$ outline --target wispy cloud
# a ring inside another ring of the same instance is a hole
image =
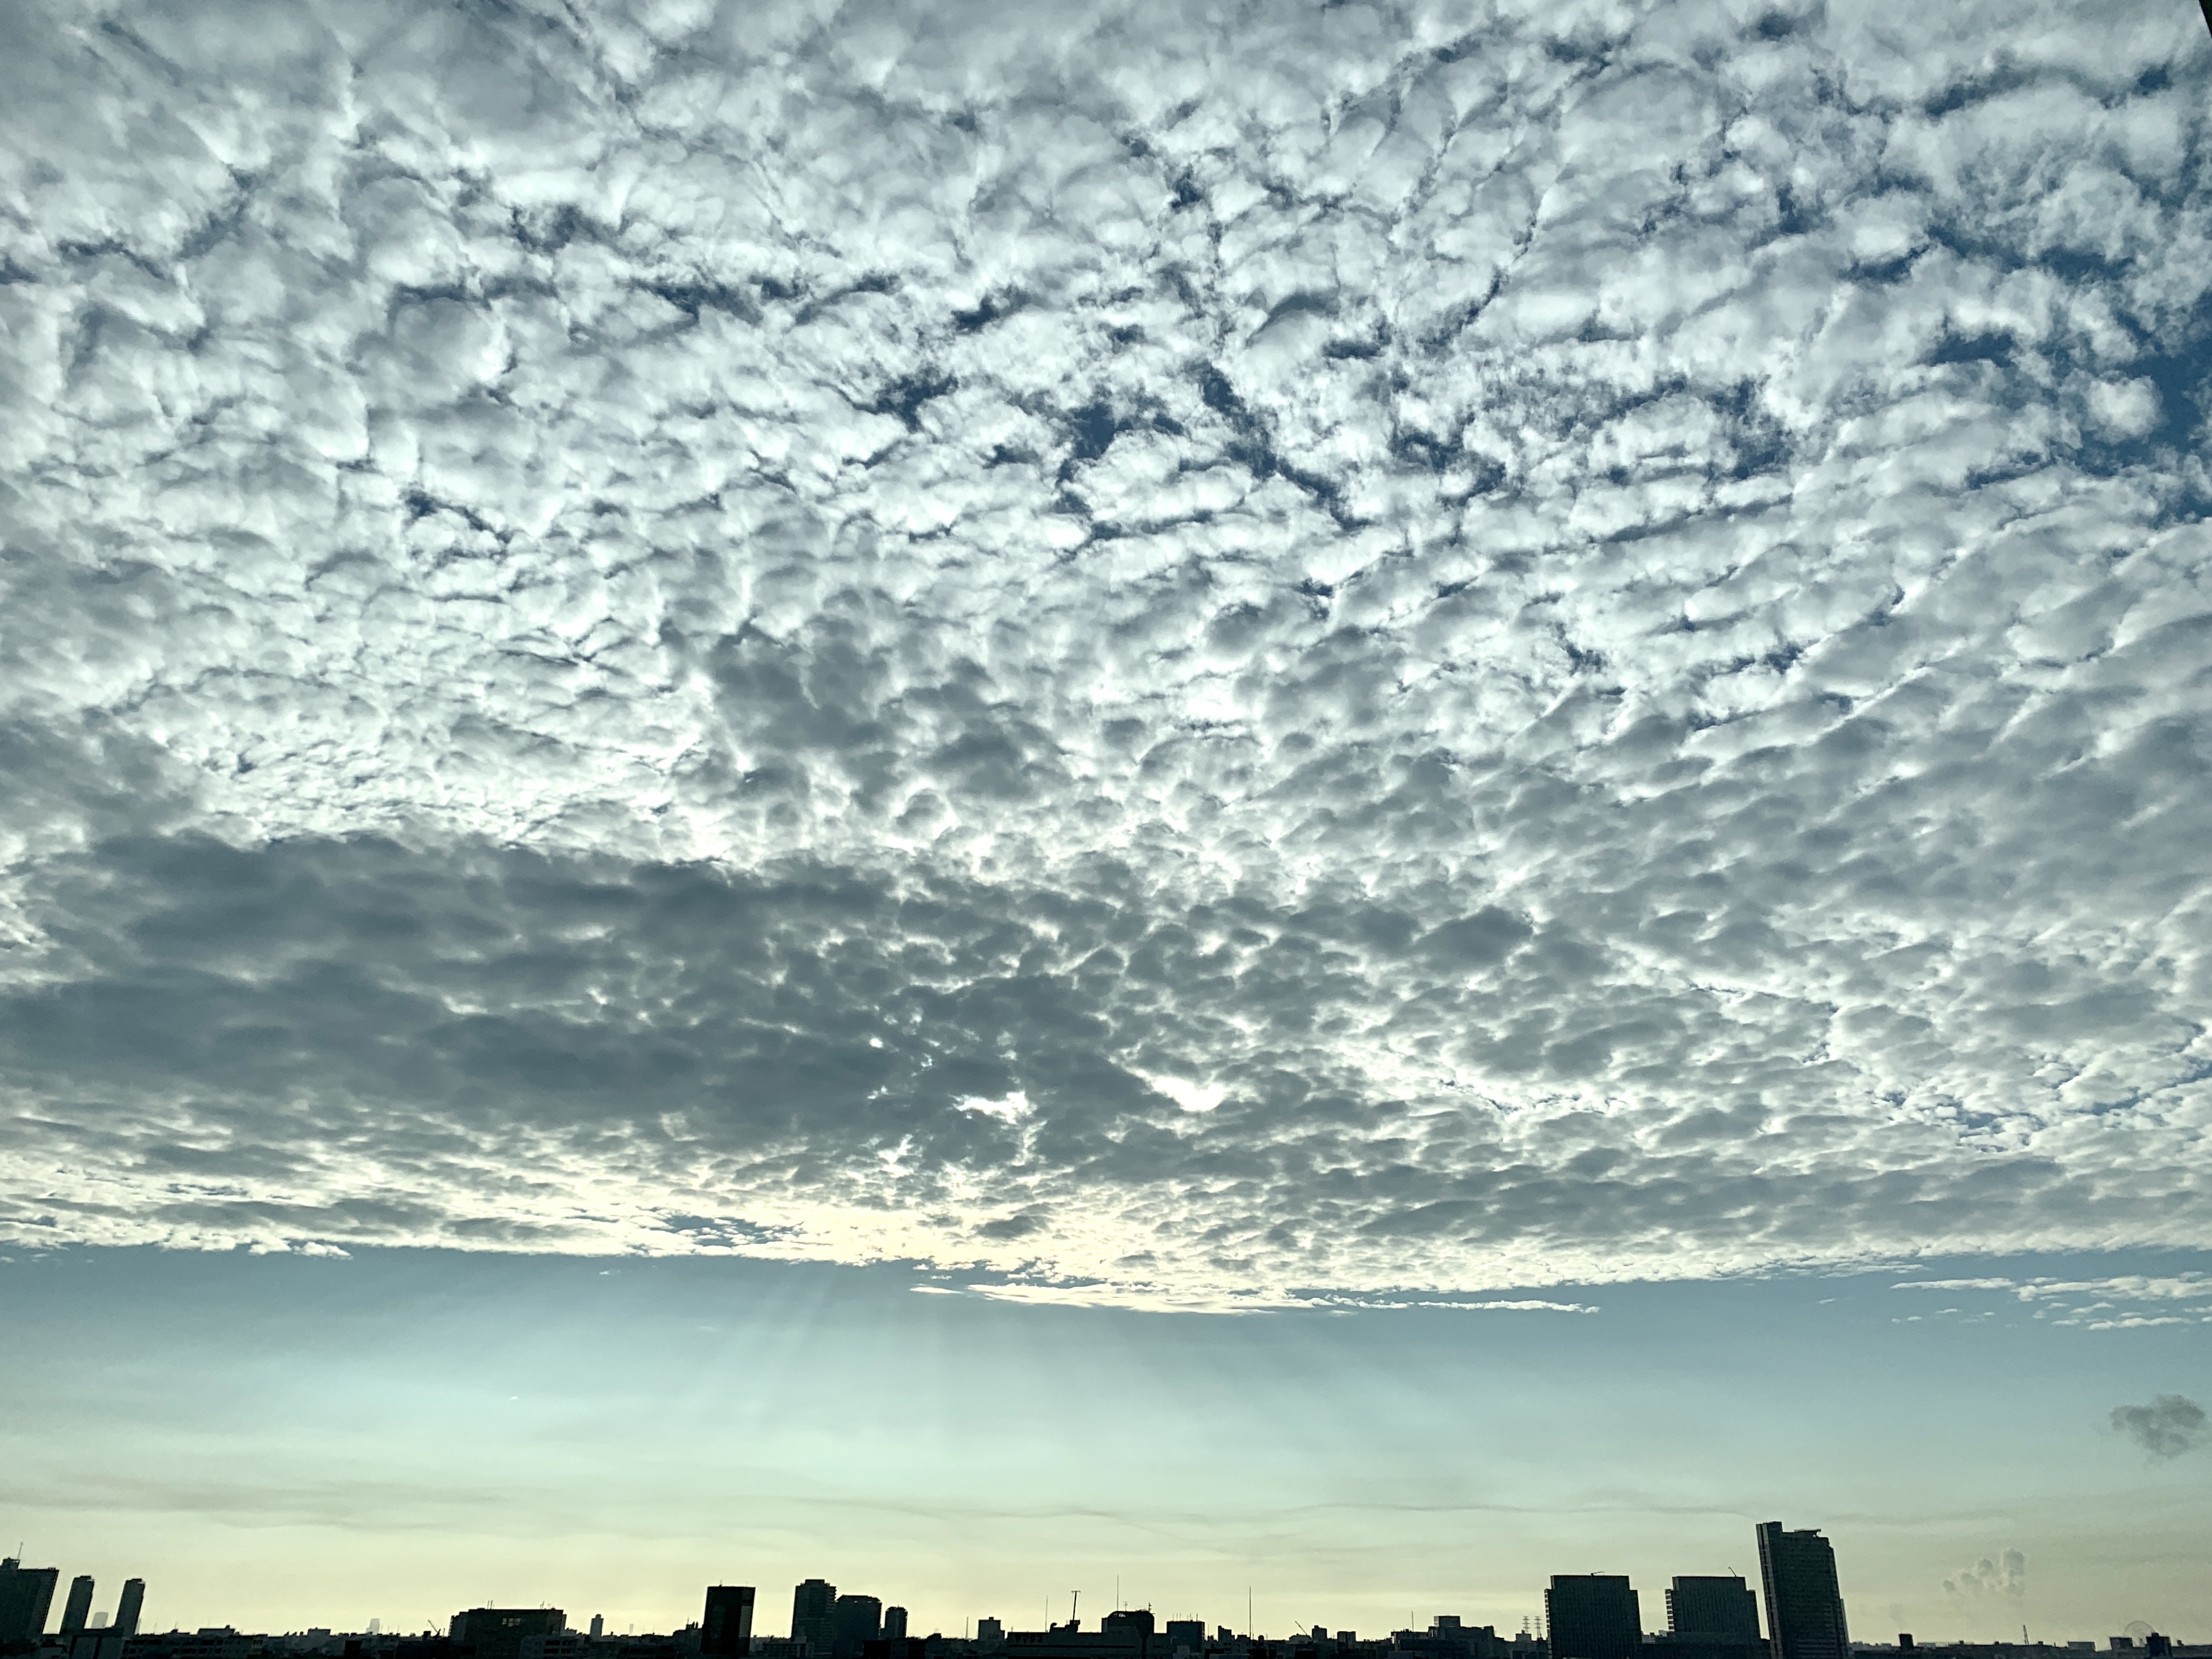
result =
[[[1355,1309],[1438,1309],[1467,1311],[1534,1311],[1592,1314],[1601,1311],[1595,1304],[1535,1298],[1428,1298],[1377,1296],[1330,1295],[1299,1297],[1299,1305]]]
[[[2093,1329],[2134,1328],[2212,1321],[2212,1307],[2171,1306],[2212,1299],[2212,1275],[2192,1272],[2169,1275],[2120,1274],[2089,1279],[2039,1278],[2019,1281],[2006,1277],[1908,1280],[1892,1285],[1899,1291],[2002,1291],[2016,1303],[2035,1304],[2035,1316],[2061,1325],[2085,1326]]]

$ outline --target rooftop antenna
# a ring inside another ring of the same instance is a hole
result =
[[[1077,1610],[1079,1601],[1079,1589],[1071,1592],[1071,1623],[1079,1623],[1079,1618]]]

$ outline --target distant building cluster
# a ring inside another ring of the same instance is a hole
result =
[[[60,1577],[58,1568],[24,1568],[16,1558],[0,1559],[0,1653],[60,1648],[73,1659],[123,1659],[128,1642],[137,1635],[145,1591],[144,1580],[134,1577],[125,1581],[112,1612],[94,1612],[95,1579],[88,1574],[72,1579],[57,1631],[49,1636],[47,1629]]]
[[[1115,1608],[1085,1631],[1072,1604],[1068,1621],[1037,1630],[1007,1630],[999,1617],[982,1617],[959,1635],[910,1633],[907,1608],[812,1577],[794,1587],[788,1635],[756,1634],[754,1586],[708,1586],[700,1620],[671,1633],[614,1635],[595,1614],[584,1632],[570,1630],[563,1609],[475,1607],[456,1613],[445,1633],[337,1632],[319,1629],[277,1636],[244,1634],[230,1627],[140,1633],[143,1581],[125,1580],[112,1616],[92,1613],[95,1584],[88,1575],[74,1579],[57,1629],[48,1628],[59,1571],[0,1561],[0,1655],[42,1659],[2067,1659],[2097,1650],[2094,1641],[1923,1644],[1904,1632],[1893,1643],[1855,1642],[1850,1638],[1832,1545],[1818,1529],[1790,1530],[1769,1522],[1755,1528],[1761,1580],[1756,1590],[1741,1577],[1675,1577],[1664,1593],[1665,1631],[1648,1631],[1641,1597],[1626,1576],[1600,1573],[1554,1575],[1544,1594],[1543,1628],[1507,1635],[1443,1614],[1426,1627],[1374,1637],[1316,1626],[1276,1638],[1191,1620],[1158,1620],[1151,1608]],[[2212,1659],[2212,1644],[2193,1645],[2144,1630],[2108,1638],[2108,1651],[2128,1659]]]

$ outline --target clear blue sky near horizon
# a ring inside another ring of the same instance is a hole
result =
[[[1376,1632],[1446,1613],[1515,1628],[1553,1571],[1628,1571],[1656,1628],[1673,1574],[1755,1570],[1754,1522],[1821,1526],[1835,1541],[1855,1635],[2106,1637],[2137,1617],[2188,1634],[2212,1624],[2202,1563],[2212,1544],[2212,1503],[2200,1457],[2158,1460],[2112,1428],[2113,1407],[2206,1388],[2212,1345],[2202,1323],[2099,1330],[2055,1323],[2010,1291],[1896,1290],[1949,1267],[1715,1283],[1613,1285],[1534,1293],[1595,1312],[1407,1310],[1195,1316],[1008,1304],[971,1294],[916,1294],[914,1268],[369,1251],[349,1259],[70,1249],[0,1261],[0,1319],[20,1359],[0,1370],[0,1528],[67,1573],[146,1577],[154,1625],[426,1628],[465,1605],[551,1603],[642,1630],[684,1623],[706,1582],[758,1584],[763,1630],[782,1629],[792,1583],[813,1575],[910,1607],[920,1631],[996,1614],[1012,1628],[1124,1600],[1242,1629],[1247,1584],[1264,1631],[1315,1624]],[[2107,1276],[2172,1273],[2202,1263],[2130,1256],[2087,1263]],[[2034,1280],[2049,1262],[1977,1262],[1972,1277]],[[2011,1550],[2026,1559],[2011,1583],[1975,1576]]]

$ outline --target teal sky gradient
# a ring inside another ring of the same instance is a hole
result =
[[[550,1602],[644,1630],[683,1623],[708,1581],[759,1584],[764,1630],[782,1629],[792,1583],[813,1574],[908,1605],[925,1632],[990,1614],[1030,1627],[1079,1587],[1086,1612],[1126,1601],[1239,1626],[1248,1583],[1264,1631],[1315,1622],[1376,1632],[1444,1611],[1508,1628],[1536,1610],[1551,1571],[1627,1571],[1656,1628],[1671,1574],[1754,1570],[1753,1521],[1824,1527],[1836,1541],[1855,1635],[2105,1637],[2137,1616],[2187,1633],[2212,1623],[2207,1452],[2155,1462],[2108,1427],[2114,1405],[2206,1390],[2209,1327],[2062,1328],[2000,1291],[1898,1292],[1899,1273],[1545,1291],[1596,1313],[1401,1310],[1224,1317],[1012,1305],[971,1294],[915,1294],[915,1272],[726,1261],[569,1259],[399,1251],[338,1259],[74,1249],[0,1264],[0,1321],[28,1361],[0,1368],[0,1529],[65,1572],[145,1576],[155,1626],[423,1627],[466,1604]],[[2027,1558],[2025,1595],[1946,1593],[1945,1580],[2010,1548]],[[2064,1264],[2077,1276],[2187,1270],[2192,1262],[2128,1256]],[[1983,1263],[1974,1277],[2049,1275],[2051,1262]]]

